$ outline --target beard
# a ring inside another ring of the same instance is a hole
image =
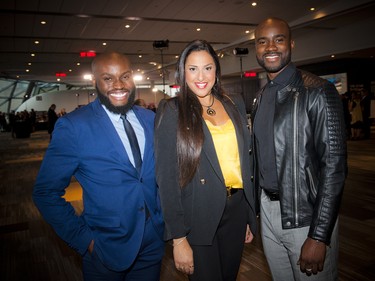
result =
[[[274,53],[280,56],[280,63],[277,65],[268,65],[267,66],[266,61],[264,58],[265,56],[271,54],[269,53],[265,54],[261,56],[258,56],[257,54],[256,58],[258,62],[259,65],[263,68],[269,73],[276,73],[280,71],[286,66],[288,65],[291,60],[291,52],[287,52],[284,56],[282,53]]]
[[[98,94],[98,97],[101,103],[111,112],[116,114],[120,114],[124,115],[125,114],[131,109],[134,104],[135,98],[135,88],[134,88],[130,91],[129,92],[128,102],[125,105],[121,106],[114,106],[111,102],[109,98],[104,94],[102,94],[99,90],[97,86],[96,85],[96,90]]]

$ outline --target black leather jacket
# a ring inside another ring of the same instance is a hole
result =
[[[310,226],[308,237],[329,244],[332,232],[337,219],[347,171],[346,140],[342,103],[333,84],[310,73],[297,70],[288,85],[277,93],[274,120],[274,140],[278,183],[280,191],[280,203],[283,229],[287,229]],[[258,104],[261,97],[262,89],[254,102],[251,120],[254,120]],[[255,164],[254,175],[255,183],[259,190],[257,164]],[[255,146],[254,135],[253,133],[253,145]],[[256,153],[253,154],[256,159]]]

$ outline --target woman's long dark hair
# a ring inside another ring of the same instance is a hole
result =
[[[221,74],[221,70],[218,56],[210,44],[203,40],[195,40],[188,44],[182,52],[177,64],[176,77],[176,82],[180,87],[180,92],[178,95],[178,106],[179,110],[177,140],[177,152],[179,172],[179,182],[181,187],[186,186],[192,179],[197,169],[204,140],[204,136],[202,124],[203,120],[202,115],[202,107],[196,95],[191,90],[186,83],[185,66],[187,57],[193,52],[200,51],[207,51],[212,57],[216,67],[216,80],[211,92],[217,99],[222,100],[223,94],[220,81]]]

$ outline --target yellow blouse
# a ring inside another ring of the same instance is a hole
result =
[[[213,125],[209,120],[205,120],[212,137],[219,162],[225,182],[226,187],[238,188],[243,188],[240,160],[239,155],[235,128],[230,118],[225,124],[217,126]]]

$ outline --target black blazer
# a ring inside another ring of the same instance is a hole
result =
[[[185,187],[181,189],[178,182],[178,173],[176,149],[178,118],[177,100],[175,99],[163,100],[159,105],[155,121],[155,146],[156,176],[159,187],[163,213],[165,221],[165,228],[164,239],[168,240],[187,236],[190,243],[194,245],[211,245],[226,204],[227,193],[225,184],[211,135],[207,126],[203,121],[204,141],[199,166],[191,182]],[[247,126],[246,112],[242,97],[231,96],[231,98],[225,97],[222,103],[233,123],[236,130],[242,173],[245,196],[249,204],[248,213],[248,222],[252,232],[256,234],[256,218],[254,204],[255,197],[254,188],[250,176],[250,170],[251,166],[249,154],[250,146],[250,135]]]

